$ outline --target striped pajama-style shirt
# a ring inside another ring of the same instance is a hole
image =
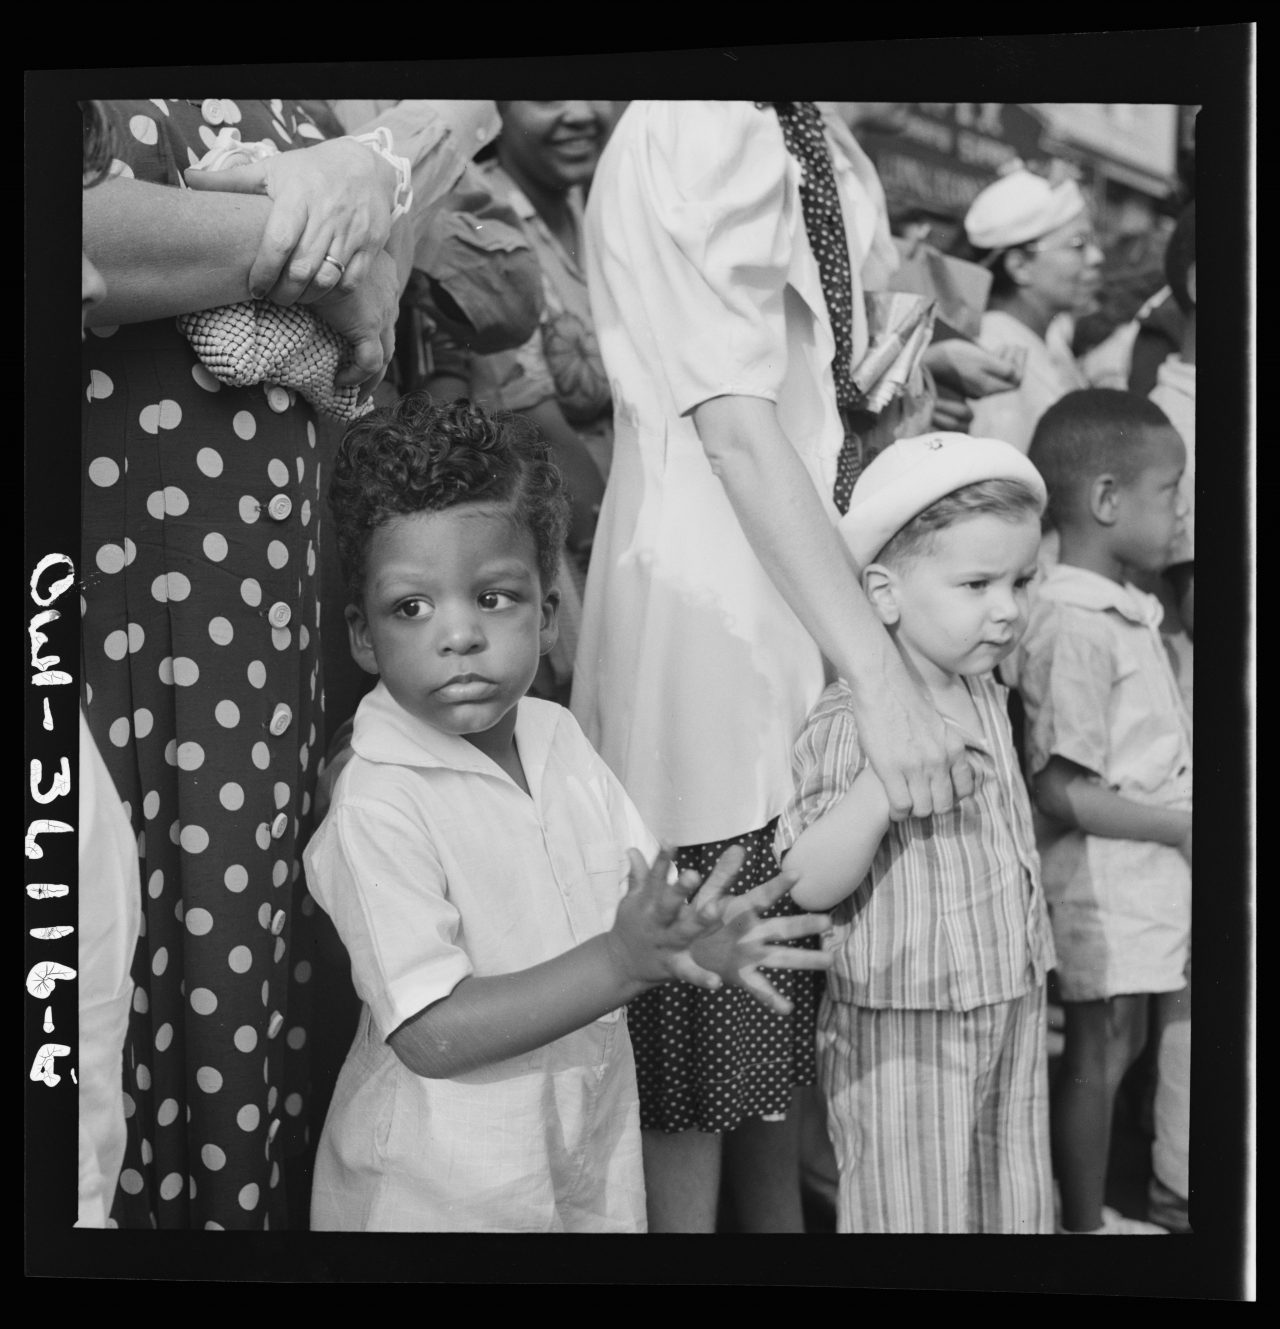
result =
[[[1018,770],[1005,705],[1006,690],[990,676],[966,680],[981,723],[981,734],[963,733],[975,777],[975,791],[949,812],[891,825],[863,882],[833,913],[835,927],[827,946],[835,952],[819,1022],[820,1070],[841,1172],[839,1223],[841,1231],[1051,1231],[1043,983],[1054,956],[1026,790]],[[839,681],[824,691],[794,749],[794,797],[780,819],[775,846],[780,858],[808,826],[839,802],[866,761],[860,746],[848,686]]]

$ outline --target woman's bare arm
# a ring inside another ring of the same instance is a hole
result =
[[[779,425],[774,403],[762,398],[725,395],[700,404],[692,414],[705,451],[756,554],[785,599],[851,690],[861,742],[886,791],[894,819],[949,809],[955,797],[971,793],[973,778],[961,741],[944,726],[936,711],[909,676],[897,650],[866,599],[850,561],[807,472]]]
[[[272,207],[270,198],[235,193],[195,192],[116,176],[83,193],[83,249],[106,280],[107,298],[90,310],[86,322],[91,326],[137,323],[249,300],[249,272]]]

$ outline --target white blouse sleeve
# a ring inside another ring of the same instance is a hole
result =
[[[439,856],[419,825],[391,807],[348,803],[335,806],[305,855],[309,888],[333,921],[351,961],[353,983],[360,998],[369,1006],[377,1030],[384,1040],[407,1020],[450,993],[472,970],[471,960],[456,942],[461,917],[446,893],[444,871]]]
[[[776,115],[749,102],[670,102],[634,104],[639,121],[631,136],[637,192],[610,213],[623,232],[621,245],[605,242],[619,260],[632,265],[662,375],[680,414],[714,397],[733,393],[776,400],[787,366],[784,292],[792,255],[794,189],[789,188],[789,173],[798,170],[786,150]]]

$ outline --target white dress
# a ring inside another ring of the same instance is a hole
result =
[[[126,1111],[123,1075],[123,1053],[135,988],[130,973],[139,934],[142,908],[137,845],[128,816],[81,711],[79,743],[78,1056],[78,1227],[106,1228],[126,1149]]]
[[[843,434],[830,367],[835,343],[815,259],[804,230],[799,191],[800,167],[786,151],[776,113],[747,102],[632,102],[616,128],[593,181],[587,212],[587,268],[594,320],[615,404],[614,455],[587,582],[572,709],[655,833],[676,845],[706,844],[762,827],[782,810],[790,793],[790,748],[825,680],[819,651],[752,551],[720,481],[709,465],[690,413],[699,403],[730,393],[775,401],[781,426],[809,473],[833,523],[832,487]],[[829,120],[828,130],[854,274],[854,360],[866,349],[862,296],[863,254],[882,254],[888,236],[874,174],[851,139]]]

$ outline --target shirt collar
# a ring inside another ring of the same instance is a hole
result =
[[[979,718],[980,730],[976,733],[946,714],[941,716],[944,723],[954,729],[962,738],[967,748],[990,755],[993,749],[989,733],[991,718],[989,711],[992,701],[992,688],[995,684],[994,676],[987,675],[978,677],[965,677],[963,680],[973,702]]]
[[[356,712],[351,743],[357,755],[372,762],[478,773],[510,782],[510,778],[491,759],[461,736],[444,733],[402,709],[381,681],[362,700]],[[521,761],[531,790],[537,791],[561,708],[526,698],[518,705],[515,735]]]
[[[1121,584],[1090,570],[1063,564],[1056,564],[1049,571],[1037,592],[1038,597],[1059,603],[1096,611],[1113,610],[1134,623],[1158,627],[1163,617],[1163,609],[1157,597],[1141,590],[1129,583]]]
[[[529,198],[495,158],[482,164],[493,188],[503,191],[504,200],[512,209],[520,221],[534,228],[545,243],[556,252],[572,271],[580,272],[580,264],[567,252],[539,214]],[[584,221],[583,193],[580,186],[574,185],[568,191],[567,202],[574,221],[580,253]]]
[[[1000,687],[992,674],[977,678],[967,678],[963,680],[969,692],[979,716],[980,730],[977,734],[951,717],[938,712],[943,723],[954,729],[962,738],[966,747],[989,754],[993,749],[988,734],[990,719],[988,709],[992,699],[992,689]],[[837,679],[844,703],[852,710],[852,691],[845,679]]]

